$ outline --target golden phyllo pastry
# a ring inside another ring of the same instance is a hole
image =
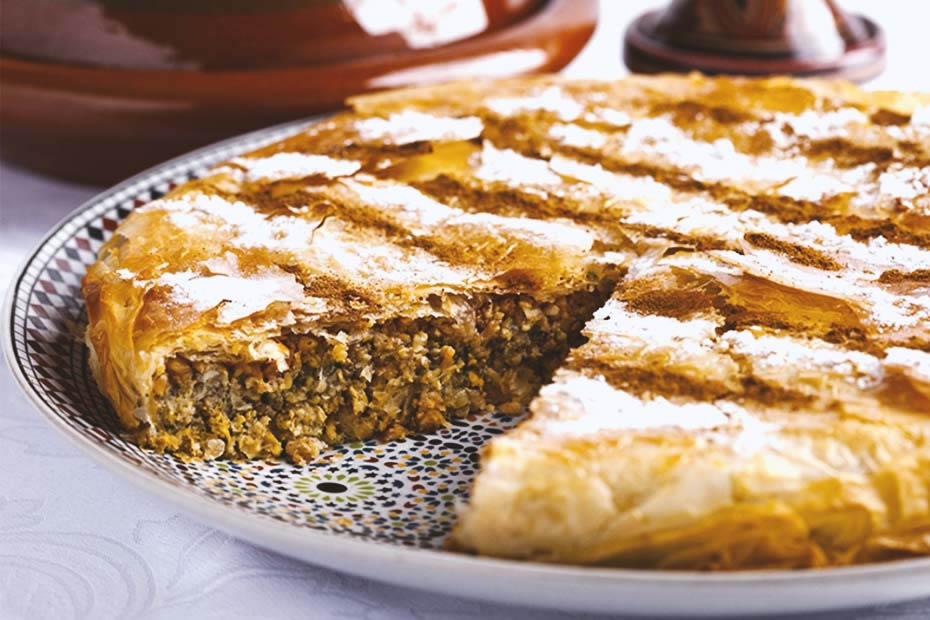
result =
[[[220,165],[210,173],[133,212],[116,231],[85,279],[90,345],[99,383],[133,438],[142,445],[188,458],[288,458],[301,464],[329,444],[372,437],[389,439],[437,428],[452,418],[489,409],[515,415],[531,402],[529,420],[487,446],[471,498],[450,540],[458,549],[502,557],[617,566],[714,569],[837,565],[930,553],[930,96],[863,92],[849,85],[814,81],[660,76],[606,83],[543,78],[447,85],[364,96],[351,102],[353,110],[313,125],[292,137]]]
[[[764,256],[788,286],[758,276],[748,265],[765,253],[750,249],[744,254],[677,253],[632,274],[583,331],[589,342],[576,349],[531,405],[532,418],[487,447],[471,499],[453,537],[458,545],[490,555],[573,563],[644,567],[707,569],[815,567],[930,553],[930,353],[884,341],[883,335],[862,327],[870,318],[854,296],[827,298],[806,284],[810,268],[781,263],[777,255]],[[853,341],[844,337],[850,329],[862,330]]]

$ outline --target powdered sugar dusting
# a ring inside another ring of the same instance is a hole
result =
[[[892,294],[876,286],[856,274],[843,271],[828,273],[794,263],[781,255],[763,249],[755,249],[745,254],[727,251],[714,251],[714,255],[735,266],[742,268],[746,272],[786,286],[851,302],[853,307],[864,310],[871,322],[880,327],[901,328],[925,324],[930,318],[930,299],[926,296]]]
[[[608,142],[608,136],[599,131],[583,128],[573,124],[557,123],[551,126],[549,130],[549,136],[566,145],[587,148],[601,148]]]
[[[918,168],[905,168],[899,164],[895,164],[880,175],[878,180],[879,198],[892,199],[911,200],[923,195],[930,194],[930,167]]]
[[[851,351],[818,339],[802,339],[784,335],[777,336],[756,334],[751,330],[729,331],[721,336],[721,345],[733,353],[748,356],[760,368],[806,370],[835,373],[844,376],[849,382],[854,382],[862,389],[871,388],[878,384],[883,376],[882,361],[875,356],[857,351]]]
[[[395,144],[404,144],[417,141],[453,141],[468,140],[478,137],[483,129],[483,122],[477,117],[471,116],[459,118],[441,117],[413,110],[407,110],[393,114],[387,118],[373,117],[360,120],[355,123],[355,127],[362,139],[366,141],[382,141]]]
[[[705,235],[728,241],[734,245],[742,244],[745,233],[760,232],[786,242],[825,252],[842,264],[846,272],[870,280],[877,279],[883,271],[890,269],[912,270],[930,268],[930,251],[914,245],[892,243],[879,236],[864,243],[848,235],[839,235],[832,225],[816,221],[797,224],[784,224],[765,214],[752,210],[733,212],[724,204],[700,197],[673,202],[661,208],[647,206],[630,214],[625,221],[630,224],[639,224],[687,235]],[[759,251],[746,244],[746,251]]]
[[[562,179],[550,169],[546,161],[539,159],[527,157],[509,149],[498,149],[489,141],[485,141],[481,152],[475,156],[477,166],[472,170],[477,178],[489,182],[500,181],[516,187],[527,185],[542,186],[558,186],[562,185]]]
[[[785,184],[778,188],[778,193],[784,196],[798,200],[820,201],[824,197],[853,191],[853,180],[849,181],[831,176],[818,174],[809,174],[805,176],[796,176]],[[767,165],[766,161],[760,165]]]
[[[841,108],[833,111],[806,110],[800,114],[790,114],[780,113],[775,115],[774,122],[789,127],[793,135],[814,139],[822,139],[847,135],[846,127],[852,124],[865,124],[869,122],[868,117],[861,111],[855,108]]]
[[[299,251],[307,246],[317,224],[298,217],[281,215],[267,217],[241,201],[230,202],[218,196],[191,193],[172,200],[156,201],[145,207],[144,210],[159,209],[167,211],[169,220],[181,228],[189,229],[194,226],[207,226],[228,237],[231,244],[243,248],[271,248],[280,252],[292,252]]]
[[[303,287],[292,274],[273,269],[267,269],[248,276],[237,273],[225,274],[203,275],[189,270],[181,272],[162,274],[155,283],[171,288],[175,300],[179,303],[191,305],[199,312],[204,312],[219,306],[217,321],[222,324],[228,324],[263,310],[275,302],[297,302],[303,299]]]
[[[915,379],[926,384],[925,391],[930,397],[930,353],[918,350],[901,347],[892,347],[887,350],[884,364],[887,368],[892,369],[901,370]]]
[[[613,125],[619,128],[627,126],[632,122],[632,118],[625,112],[611,108],[601,107],[597,107],[584,114],[583,119],[589,122],[598,122]]]
[[[633,225],[643,225],[690,235],[711,234],[717,238],[730,240],[734,242],[739,241],[749,224],[761,222],[768,223],[768,218],[757,212],[731,212],[725,205],[699,197],[678,202],[673,202],[660,209],[648,208],[648,206],[632,213],[626,218],[626,222]]]
[[[715,277],[727,278],[740,276],[743,272],[739,266],[727,263],[718,259],[710,253],[678,253],[663,259],[660,263],[653,265],[651,269],[643,269],[639,275],[647,275],[652,271],[663,271],[670,266],[674,266],[689,269]]]
[[[752,156],[737,151],[730,139],[721,138],[710,142],[695,140],[667,119],[659,117],[637,119],[632,124],[622,144],[621,154],[635,161],[659,158],[674,166],[688,170],[697,180],[748,184],[758,189],[773,189],[787,185],[789,195],[796,198],[819,199],[825,195],[851,191],[852,187],[836,176],[816,171],[804,157],[781,158]]]
[[[283,215],[265,216],[241,202],[229,202],[219,197],[200,194],[189,194],[175,200],[156,201],[144,208],[166,210],[171,220],[188,228],[192,226],[207,226],[234,247],[245,249],[262,248],[278,254],[292,255],[319,269],[341,275],[351,280],[368,278],[373,283],[394,283],[428,282],[460,286],[475,277],[487,277],[477,269],[452,267],[424,250],[400,248],[379,237],[362,242],[358,230],[334,216],[318,221]],[[420,226],[436,223],[448,215],[462,213],[435,203],[426,208],[423,202],[415,203],[415,195],[424,202],[430,199],[409,187],[410,193],[404,193],[393,206],[403,212],[405,208],[411,222],[417,219]],[[447,210],[437,213],[431,210],[437,205]],[[359,183],[350,181],[356,187],[365,187]]]
[[[289,178],[300,178],[313,175],[321,175],[331,178],[351,175],[361,168],[361,162],[331,158],[321,155],[309,155],[301,153],[277,153],[269,157],[259,158],[238,157],[230,161],[245,169],[245,178],[250,181],[271,180],[271,181]]]
[[[668,186],[658,182],[651,178],[619,174],[606,171],[602,166],[583,163],[576,160],[557,155],[550,160],[549,165],[552,170],[564,176],[586,182],[603,194],[611,198],[628,201],[634,201],[644,205],[650,205],[655,209],[661,210],[659,205],[669,200],[672,194],[672,190]]]
[[[550,86],[534,96],[516,97],[511,98],[507,97],[493,98],[486,101],[485,106],[495,113],[504,116],[511,116],[522,111],[543,110],[553,113],[564,121],[571,121],[580,117],[584,111],[584,106],[566,94],[558,86]]]
[[[676,352],[682,355],[698,355],[713,348],[713,342],[718,325],[717,321],[700,318],[685,320],[662,316],[641,314],[629,310],[626,303],[611,299],[595,313],[585,329],[585,333],[599,341],[607,339],[620,351],[630,353],[635,350],[657,348],[676,348]]]
[[[593,245],[594,237],[587,229],[570,221],[545,220],[522,217],[509,217],[486,213],[472,213],[448,206],[427,196],[411,186],[385,183],[372,185],[346,180],[345,185],[352,189],[364,202],[385,207],[385,212],[397,216],[414,235],[438,234],[438,229],[465,231],[471,229],[483,235],[500,235],[524,240],[538,246],[558,248],[573,252],[584,252]]]
[[[688,430],[709,429],[730,424],[730,415],[713,403],[673,403],[661,397],[650,400],[642,400],[612,386],[602,378],[592,378],[569,371],[560,371],[555,382],[543,388],[540,393],[539,399],[558,403],[567,410],[564,417],[534,418],[531,424],[549,436],[578,436],[593,435],[611,431],[631,431],[653,429],[683,429]]]

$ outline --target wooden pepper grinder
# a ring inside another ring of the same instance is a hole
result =
[[[753,75],[786,74],[841,78],[861,82],[875,77],[884,67],[885,43],[883,30],[868,18],[843,12],[833,0],[674,0],[664,9],[645,13],[631,23],[626,32],[624,42],[624,60],[632,71],[644,73],[698,71],[710,74],[730,74]]]

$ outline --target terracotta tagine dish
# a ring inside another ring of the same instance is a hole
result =
[[[380,89],[476,77],[504,77],[559,70],[578,54],[593,32],[597,18],[597,0],[333,0],[4,0],[0,26],[0,149],[5,160],[82,182],[111,183],[187,150],[249,130],[338,108],[347,96]]]
[[[877,75],[884,68],[885,40],[881,28],[866,17],[845,12],[832,0],[673,0],[663,9],[643,14],[628,27],[624,39],[624,59],[630,70],[647,73],[695,70],[710,74],[768,75],[784,74],[841,78],[856,81],[864,81]]]

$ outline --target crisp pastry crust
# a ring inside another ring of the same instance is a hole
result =
[[[532,418],[487,447],[468,509],[463,512],[453,538],[458,545],[489,555],[572,563],[678,569],[797,568],[883,560],[930,552],[930,352],[884,343],[877,331],[854,343],[837,336],[863,309],[854,297],[826,297],[800,275],[807,270],[765,249],[744,253],[676,253],[632,275],[584,329],[589,342],[576,349],[531,406]],[[795,282],[789,287],[758,276],[746,263],[765,252],[765,263]]]
[[[693,76],[633,77],[612,83],[541,78],[447,85],[364,96],[350,102],[354,110],[310,127],[291,138],[218,166],[213,173],[137,210],[121,225],[85,278],[91,347],[100,385],[137,442],[187,458],[287,456],[298,463],[314,458],[322,445],[371,436],[390,438],[438,427],[451,417],[489,408],[516,414],[542,388],[525,423],[487,448],[472,498],[451,538],[455,547],[488,555],[586,564],[711,569],[837,565],[930,552],[930,95],[864,92],[846,84],[785,79],[750,80]]]
[[[688,87],[682,103],[671,95],[654,118],[632,121],[623,134],[562,128],[559,134],[583,150],[549,162],[561,172],[623,195],[625,228],[669,243],[636,259],[616,291],[583,330],[588,342],[576,349],[531,405],[531,418],[487,446],[469,504],[463,508],[450,544],[482,554],[553,562],[651,568],[720,570],[840,565],[930,554],[930,209],[930,130],[925,107],[883,111],[868,107],[869,95],[840,88],[814,96],[825,85],[786,81],[746,83],[746,91],[762,92],[774,83],[796,91],[781,109],[741,106],[741,91],[709,108],[705,94],[724,87],[718,82],[697,78],[671,82]],[[649,196],[635,184],[645,177],[662,183]]]

